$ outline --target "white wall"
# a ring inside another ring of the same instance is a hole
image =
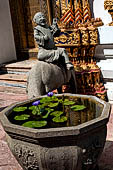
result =
[[[16,53],[14,40],[13,33],[11,18],[9,4],[9,0],[0,0],[0,64],[15,60],[16,60]]]

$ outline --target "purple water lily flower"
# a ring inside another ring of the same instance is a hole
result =
[[[50,97],[51,97],[55,94],[52,92],[48,92],[47,96]]]
[[[40,104],[40,100],[33,102],[32,105],[36,106]]]

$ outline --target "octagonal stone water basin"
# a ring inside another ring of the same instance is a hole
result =
[[[67,98],[70,98],[71,100],[75,100],[79,103],[85,105],[87,109],[83,112],[76,112],[74,116],[70,117],[71,122],[76,123],[66,127],[49,128],[41,129],[36,129],[25,127],[11,123],[11,121],[9,121],[9,117],[11,117],[12,111],[14,107],[19,106],[23,106],[39,99],[43,97],[41,97],[14,104],[8,107],[0,113],[0,119],[5,131],[7,134],[7,141],[10,148],[12,152],[24,170],[83,170],[97,170],[98,160],[103,150],[106,139],[107,128],[106,126],[109,119],[110,109],[110,104],[101,100],[96,97],[92,96],[74,94],[61,94],[56,96],[60,97],[63,95]]]

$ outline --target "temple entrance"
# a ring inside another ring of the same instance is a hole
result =
[[[13,0],[15,1],[9,0],[11,14],[12,20],[13,29],[15,42],[17,56],[18,60],[29,59],[27,58],[36,56],[37,51],[35,48],[36,46],[33,35],[33,30],[34,24],[32,21],[33,17],[36,12],[41,11],[45,14],[48,20],[48,22],[51,22],[50,5],[50,4],[49,0],[26,0],[28,1],[22,0],[17,0],[19,1]]]

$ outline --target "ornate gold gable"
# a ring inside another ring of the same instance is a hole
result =
[[[103,84],[101,83],[100,76],[100,70],[96,64],[94,56],[95,48],[98,43],[98,31],[97,26],[101,26],[103,24],[100,18],[96,19],[92,18],[90,8],[89,1],[87,0],[56,0],[56,8],[55,6],[54,16],[58,18],[58,24],[61,30],[61,33],[59,37],[55,38],[56,46],[61,47],[65,47],[68,52],[70,59],[74,65],[76,73],[77,81],[78,93],[95,95],[102,98],[103,99],[105,99],[106,94],[106,90],[104,88]]]

